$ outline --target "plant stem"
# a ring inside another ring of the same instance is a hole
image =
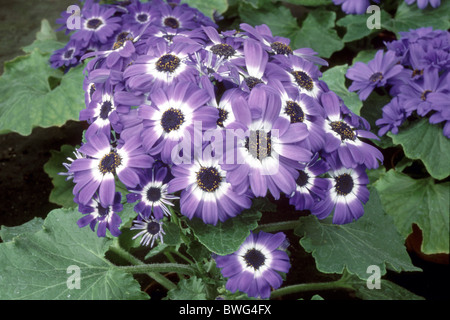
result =
[[[275,290],[271,293],[271,299],[277,298],[281,296],[296,293],[309,291],[328,290],[342,289],[349,290],[353,290],[353,288],[350,284],[346,282],[346,278],[344,275],[342,278],[336,281],[316,283],[308,283],[293,285],[285,287]]]
[[[134,274],[141,273],[168,272],[172,272],[179,273],[187,275],[195,275],[196,273],[195,269],[190,266],[185,264],[171,263],[156,263],[154,264],[146,264],[131,266],[123,266],[119,267],[122,271],[132,273]]]
[[[125,260],[129,262],[135,266],[140,266],[145,265],[143,262],[124,249],[116,242],[110,248],[110,250]],[[176,288],[176,285],[165,277],[156,271],[143,272],[168,290]],[[118,267],[123,270],[123,267]]]
[[[289,230],[294,229],[299,225],[300,221],[298,220],[291,220],[293,221],[288,221],[278,222],[260,225],[255,229],[255,231],[274,232],[284,230]]]

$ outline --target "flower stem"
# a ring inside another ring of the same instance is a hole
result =
[[[129,267],[133,267],[142,266],[142,265],[147,266],[143,262],[121,247],[120,246],[117,241],[110,248],[110,250],[125,260],[134,265]],[[168,290],[176,288],[176,284],[175,284],[162,275],[156,271],[142,272],[145,273],[150,277]],[[118,267],[122,270],[128,272],[126,267]]]
[[[291,221],[285,221],[272,223],[260,225],[255,229],[255,231],[274,232],[284,230],[289,230],[294,229],[299,225],[300,221],[298,220],[293,220]]]
[[[346,282],[346,276],[344,275],[343,277],[336,281],[316,283],[308,283],[293,285],[285,287],[275,290],[271,293],[271,299],[277,298],[285,295],[297,293],[310,291],[327,290],[346,289],[344,290],[355,290],[350,284]]]
[[[123,271],[135,274],[142,273],[168,272],[173,272],[188,275],[195,275],[196,271],[190,266],[185,264],[171,263],[157,263],[153,264],[146,264],[131,266],[124,266],[118,267]]]

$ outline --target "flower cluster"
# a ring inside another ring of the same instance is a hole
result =
[[[450,138],[450,47],[450,32],[441,30],[434,30],[430,27],[400,33],[401,39],[386,43],[387,51],[379,50],[374,59],[365,64],[361,62],[355,63],[353,67],[348,70],[346,76],[353,81],[348,90],[357,91],[361,100],[365,100],[375,88],[380,87],[387,89],[392,99],[382,110],[382,117],[375,122],[380,128],[378,134],[383,135],[389,131],[397,135],[400,126],[410,117],[429,117],[429,122],[434,124],[443,123],[443,135]]]
[[[341,10],[347,14],[359,14],[357,15],[365,14],[367,9],[371,4],[371,0],[333,0],[333,4],[337,5],[341,5]],[[432,8],[436,8],[440,6],[442,0],[417,0],[417,7],[420,9],[424,9],[430,4]],[[410,5],[416,2],[416,0],[404,0],[406,4]],[[379,4],[381,0],[373,0],[374,3]]]
[[[349,110],[340,98],[321,79],[319,66],[328,64],[309,48],[292,49],[288,39],[273,35],[267,25],[253,26],[243,23],[239,29],[219,32],[216,25],[198,11],[184,4],[155,0],[144,4],[134,1],[127,5],[102,5],[87,1],[82,11],[82,28],[72,35],[70,44],[76,47],[73,52],[84,53],[79,61],[85,63],[85,79],[84,83],[86,108],[80,112],[80,119],[88,124],[82,145],[76,152],[76,158],[66,165],[69,177],[75,184],[73,193],[82,213],[90,214],[80,222],[80,226],[101,224],[100,236],[104,236],[105,227],[117,236],[121,198],[134,205],[137,216],[133,229],[141,230],[135,237],[142,236],[141,244],[152,244],[164,234],[162,222],[173,214],[173,206],[179,204],[179,213],[189,219],[198,218],[211,225],[233,218],[252,206],[252,199],[270,195],[277,199],[284,195],[297,210],[308,211],[322,219],[332,214],[334,223],[342,224],[351,222],[361,217],[369,195],[366,169],[377,168],[384,156],[367,139],[378,139],[370,130],[367,121]],[[274,270],[286,273],[289,267],[287,255],[280,249],[285,236],[261,234],[251,235],[233,260],[239,270],[231,270],[226,261],[231,258],[217,257],[218,265],[224,267],[224,275],[230,275],[229,290],[241,289],[252,296],[267,296],[268,288],[280,287],[281,279]],[[117,182],[127,189],[127,194],[122,197],[117,187]]]

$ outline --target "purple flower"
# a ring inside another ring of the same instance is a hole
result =
[[[114,15],[116,12],[116,7],[103,6],[95,2],[88,10],[84,10],[81,19],[81,29],[77,30],[70,38],[85,43],[86,47],[92,43],[98,43],[105,44],[121,27],[121,18]]]
[[[132,137],[119,147],[112,146],[109,137],[104,134],[98,134],[87,137],[87,142],[78,149],[80,153],[86,155],[86,158],[81,158],[74,160],[70,166],[70,171],[74,176],[73,180],[76,184],[73,190],[74,195],[78,195],[78,199],[81,204],[86,204],[90,201],[94,194],[98,192],[100,202],[105,205],[112,203],[115,192],[115,179],[116,175],[127,187],[135,187],[139,182],[139,177],[136,171],[139,168],[148,168],[152,167],[154,161],[152,157],[144,153],[138,136]]]
[[[143,129],[142,133],[143,145],[146,151],[153,155],[160,155],[163,162],[168,163],[173,163],[174,150],[180,146],[180,142],[185,141],[188,146],[195,141],[195,136],[202,137],[202,131],[217,128],[218,110],[205,104],[211,99],[207,91],[200,88],[196,85],[188,82],[178,82],[180,83],[170,85],[165,89],[159,88],[150,94],[151,105],[140,105],[138,114],[143,120]]]
[[[244,194],[237,194],[233,189],[226,176],[226,171],[221,168],[218,157],[213,157],[207,152],[196,152],[193,164],[181,164],[172,167],[172,173],[174,177],[169,183],[168,191],[172,193],[178,191],[182,190],[180,198],[180,209],[181,213],[190,219],[197,217],[201,219],[206,223],[216,225],[218,221],[223,222],[241,213],[243,210],[251,207],[251,199],[248,193]]]
[[[338,159],[333,159],[333,157],[329,157],[325,159],[332,169],[327,173],[332,177],[329,178],[330,186],[325,199],[317,203],[312,211],[319,219],[323,219],[333,213],[333,224],[346,224],[359,219],[364,213],[364,204],[369,200],[369,191],[366,186],[369,182],[364,166],[360,166],[353,168],[345,168],[340,164]]]
[[[105,237],[107,228],[113,236],[118,237],[121,233],[119,228],[122,221],[120,217],[117,213],[123,210],[123,206],[121,203],[121,196],[120,192],[116,192],[113,198],[110,202],[104,203],[100,202],[96,194],[90,201],[85,204],[79,203],[79,210],[84,216],[77,221],[78,226],[81,228],[89,225],[93,232],[98,223],[97,232],[98,237]],[[77,202],[77,195],[74,200]]]
[[[417,5],[419,9],[425,9],[428,5],[429,4],[434,8],[436,8],[440,6],[441,2],[441,0],[417,0],[417,1]],[[409,5],[413,4],[416,0],[405,0],[405,2]]]
[[[364,165],[370,169],[377,168],[379,165],[378,161],[383,161],[383,154],[376,148],[360,139],[362,138],[377,139],[379,138],[369,131],[355,128],[349,118],[342,114],[340,105],[341,103],[337,95],[331,91],[322,94],[320,100],[323,107],[326,113],[326,118],[324,123],[325,137],[324,151],[327,153],[335,153],[345,167],[350,168],[360,165]]]
[[[152,214],[156,220],[160,220],[165,216],[170,216],[171,213],[168,207],[174,205],[172,201],[180,198],[169,194],[168,189],[168,182],[170,178],[167,166],[155,165],[152,169],[146,170],[140,175],[140,182],[136,188],[129,188],[130,193],[127,196],[127,201],[130,203],[138,202],[133,209],[144,218],[150,218]]]
[[[265,197],[268,189],[274,197],[278,199],[280,195],[280,191],[286,194],[292,193],[295,189],[295,180],[298,174],[295,168],[299,161],[308,162],[312,156],[311,151],[300,146],[299,142],[305,139],[309,134],[305,123],[292,123],[284,117],[280,117],[281,105],[281,98],[263,87],[255,87],[249,95],[248,100],[241,96],[236,98],[232,104],[235,121],[226,127],[233,130],[238,143],[227,144],[227,151],[223,167],[228,171],[227,177],[232,184],[239,187],[239,193],[246,192],[249,186],[256,197]]]
[[[140,244],[146,246],[150,245],[152,248],[157,238],[163,244],[163,236],[165,233],[162,226],[163,222],[159,220],[142,217],[140,214],[137,219],[133,221],[133,225],[129,230],[142,230],[136,234],[132,239],[133,240],[141,236]]]
[[[401,125],[406,119],[408,115],[404,109],[400,106],[398,97],[394,97],[389,103],[382,108],[382,118],[376,120],[376,125],[380,127],[377,135],[382,136],[387,133],[386,132],[390,131],[394,134],[398,134],[398,129]]]
[[[343,11],[348,14],[365,14],[367,9],[370,5],[370,0],[333,0],[334,5],[342,5],[342,11]],[[378,3],[381,1],[377,0],[374,0],[374,2]]]
[[[383,54],[383,50],[379,50],[376,54],[374,59],[370,61],[366,64],[361,62],[357,62],[346,72],[346,77],[354,81],[349,87],[349,91],[358,91],[359,98],[363,101],[367,99],[371,92],[377,87],[385,86],[388,82],[389,79],[394,77],[403,70],[402,65],[398,64],[398,59],[393,51],[389,51]]]
[[[286,244],[286,237],[284,233],[271,234],[260,231],[258,234],[251,233],[238,250],[230,255],[222,256],[215,255],[216,264],[218,268],[221,268],[222,275],[227,278],[226,289],[234,293],[238,290],[245,293],[250,297],[260,297],[265,300],[270,297],[271,288],[276,289],[280,287],[283,281],[280,273],[287,273],[291,267],[287,253],[284,251]]]
[[[49,60],[52,68],[57,68],[65,66],[67,71],[72,67],[78,65],[81,57],[82,51],[80,44],[75,41],[69,41],[64,48],[62,48],[53,52]]]

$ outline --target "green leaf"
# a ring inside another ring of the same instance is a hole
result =
[[[406,156],[411,159],[420,159],[424,164],[431,176],[439,180],[444,179],[450,175],[450,139],[446,138],[443,134],[441,126],[434,124],[430,124],[428,120],[423,118],[402,130],[396,135],[389,133],[388,134],[396,145],[400,144],[402,146]]]
[[[197,9],[210,18],[214,21],[213,17],[215,12],[219,14],[221,14],[228,10],[228,0],[210,0],[206,1],[200,0],[183,0],[182,3],[186,3],[190,4],[188,5]]]
[[[178,225],[174,223],[169,221],[165,221],[163,224],[163,229],[165,233],[163,240],[166,245],[173,246],[177,246],[181,244],[182,242],[181,237],[181,233],[180,229]]]
[[[62,164],[69,161],[66,159],[69,157],[73,158],[74,147],[70,145],[64,145],[60,147],[60,151],[50,150],[51,156],[48,162],[43,166],[44,170],[52,180],[53,188],[50,194],[49,199],[50,202],[54,203],[66,208],[76,207],[77,205],[74,201],[74,196],[72,191],[74,186],[73,182],[69,180],[66,180],[67,176],[57,174],[68,170]]]
[[[339,51],[344,48],[344,44],[334,28],[335,26],[336,12],[328,11],[320,8],[313,11],[309,12],[306,18],[303,22],[300,31],[295,36],[293,40],[293,48],[301,48],[306,47],[311,48],[317,52],[320,57],[329,58],[335,52]]]
[[[193,230],[199,241],[211,251],[219,255],[226,255],[235,252],[249,235],[251,230],[255,229],[257,226],[257,222],[261,217],[261,213],[254,210],[245,210],[242,213],[235,217],[231,218],[224,222],[218,222],[216,226],[204,223],[201,219],[195,218],[187,221],[188,226]]]
[[[380,29],[371,29],[367,27],[367,21],[371,16],[373,14],[362,14],[360,15],[347,15],[336,22],[336,25],[346,28],[346,33],[343,38],[343,42],[349,42],[361,39],[370,35],[376,32],[380,32]],[[384,10],[380,10],[380,23],[383,23],[385,21],[389,21],[393,18],[386,12]]]
[[[99,238],[88,228],[79,228],[76,223],[82,214],[73,209],[56,209],[49,213],[41,230],[35,233],[18,237],[12,241],[0,244],[0,268],[2,272],[0,278],[0,299],[9,300],[14,299],[37,300],[69,299],[82,300],[88,299],[101,300],[144,299],[149,297],[140,290],[140,285],[130,274],[123,272],[117,267],[113,265],[105,258],[105,254],[113,240],[105,238]],[[67,284],[76,285],[75,274],[71,266],[79,267],[79,288],[71,287]]]
[[[398,7],[394,18],[382,24],[385,28],[398,34],[399,36],[399,32],[406,32],[412,29],[416,29],[422,27],[433,27],[434,30],[438,29],[445,30],[450,29],[450,21],[448,18],[448,12],[450,12],[450,1],[443,1],[439,7],[435,9],[429,6],[423,10],[418,8],[416,4],[408,5],[403,1],[401,1]]]
[[[182,279],[178,284],[177,288],[173,289],[168,292],[167,297],[171,300],[206,300],[205,285],[201,279],[194,276],[188,279]]]
[[[375,55],[378,50],[373,49],[371,50],[365,50],[359,51],[357,55],[355,57],[352,62],[353,66],[356,62],[362,62],[367,64],[369,61],[374,59]]]
[[[41,29],[37,32],[36,36],[36,40],[31,44],[22,48],[23,52],[30,53],[36,48],[43,53],[47,53],[51,54],[52,52],[65,46],[65,43],[58,41],[56,33],[55,33],[47,20],[43,19],[41,22]]]
[[[336,94],[342,98],[346,106],[357,115],[360,115],[360,110],[363,105],[362,101],[359,98],[357,93],[353,92],[349,92],[345,84],[346,79],[345,75],[348,69],[348,65],[346,64],[344,65],[336,66],[325,71],[322,76],[322,80],[326,82],[330,90],[334,91]]]
[[[388,280],[380,279],[380,289],[372,288],[374,289],[369,289],[366,282],[352,275],[351,278],[346,280],[355,290],[355,295],[359,298],[365,300],[424,300],[424,298],[415,294],[404,288]]]
[[[241,2],[239,5],[239,14],[241,19],[250,25],[255,26],[265,24],[271,29],[273,35],[289,38],[292,40],[299,30],[299,27],[296,18],[294,18],[290,10],[283,6],[276,6],[272,4],[266,5],[263,9],[255,10],[251,5]]]
[[[384,208],[389,215],[393,217],[393,221],[396,227],[405,240],[412,231],[412,225],[416,224],[422,231],[423,240],[421,249],[423,253],[427,254],[444,253],[449,253],[449,212],[450,182],[440,183],[435,183],[434,179],[430,178],[422,179],[413,179],[406,175],[390,169],[386,174],[382,175],[373,186],[378,190]]]
[[[78,120],[80,110],[85,107],[84,96],[82,85],[84,77],[82,65],[72,69],[63,76],[62,71],[52,69],[49,65],[48,60],[49,56],[40,52],[36,49],[28,55],[19,57],[5,64],[4,73],[0,78],[0,95],[2,99],[0,103],[0,133],[16,132],[22,135],[29,135],[34,127],[38,126],[42,127],[61,126],[69,120]],[[50,77],[61,78],[60,84],[52,90],[49,81]]]
[[[40,230],[41,230],[44,220],[38,217],[34,217],[33,219],[19,226],[9,227],[5,226],[1,226],[0,233],[0,238],[4,241],[2,242],[7,242],[13,240],[16,236],[27,235],[32,234]]]
[[[351,273],[362,279],[366,279],[371,275],[366,272],[369,265],[379,265],[382,275],[386,273],[386,268],[392,269],[398,272],[403,271],[416,271],[421,270],[413,266],[404,244],[404,240],[397,231],[391,219],[383,210],[376,190],[372,190],[369,200],[365,207],[365,213],[360,219],[352,223],[344,225],[335,225],[331,223],[331,217],[320,221],[313,215],[300,218],[301,223],[295,230],[295,234],[302,237],[300,243],[306,251],[311,253],[315,259],[318,270],[325,273],[342,273],[345,268]]]

